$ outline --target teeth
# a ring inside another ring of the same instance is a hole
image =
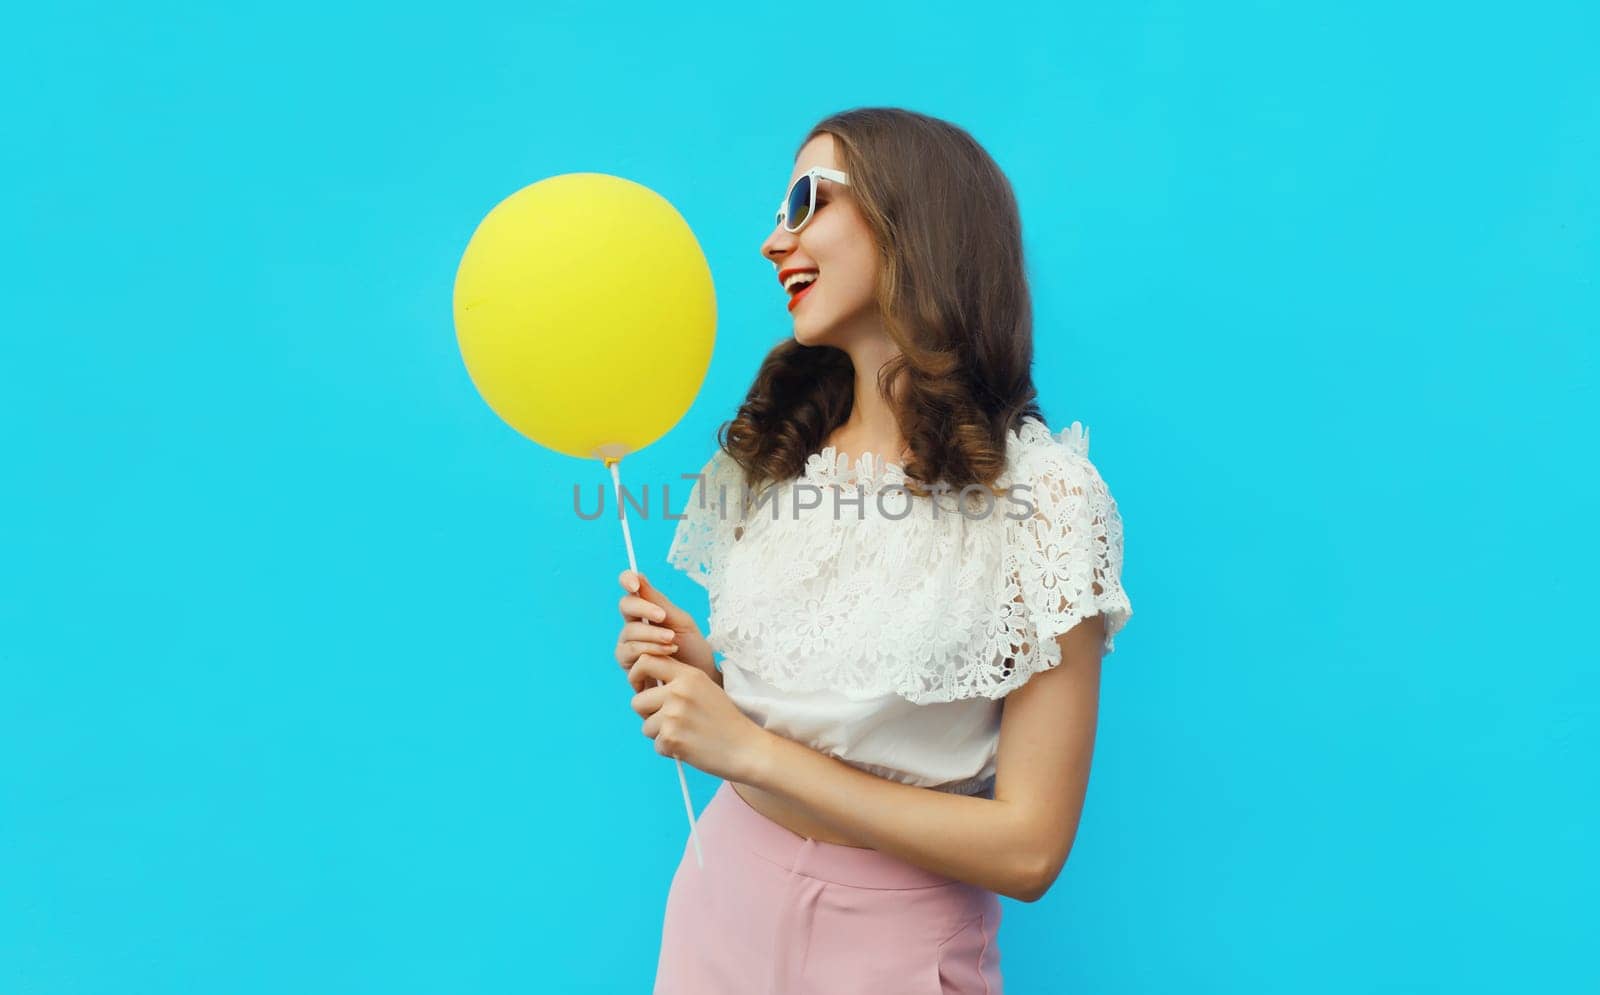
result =
[[[813,273],[796,273],[787,278],[784,284],[785,291],[792,291],[794,287],[800,284],[808,284],[815,281],[817,274]]]

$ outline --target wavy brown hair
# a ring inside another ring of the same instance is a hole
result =
[[[816,123],[795,151],[823,132],[833,135],[841,167],[851,176],[851,193],[872,233],[879,257],[878,306],[887,332],[901,353],[884,365],[877,388],[893,410],[913,455],[903,464],[909,484],[943,481],[957,490],[974,483],[993,489],[1004,464],[1007,433],[1028,415],[1043,420],[1031,375],[1033,353],[1031,299],[1025,271],[1019,211],[1011,185],[996,163],[966,130],[942,120],[902,108],[870,107],[842,111]],[[851,413],[855,373],[847,353],[832,346],[806,346],[790,338],[768,352],[735,417],[718,428],[719,444],[743,469],[748,488],[799,476],[807,459]]]

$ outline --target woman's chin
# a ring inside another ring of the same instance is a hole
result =
[[[813,322],[802,319],[794,322],[793,334],[796,341],[803,345],[812,346],[829,344],[827,341],[829,328],[825,325],[819,325]]]

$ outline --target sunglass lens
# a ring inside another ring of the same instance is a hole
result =
[[[797,229],[806,219],[810,211],[811,181],[810,175],[804,175],[791,188],[787,204],[787,214],[786,227],[792,231]]]

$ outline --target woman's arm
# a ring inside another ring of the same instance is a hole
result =
[[[1004,699],[993,799],[942,792],[884,779],[770,732],[763,736],[746,778],[752,785],[806,809],[814,818],[862,843],[919,866],[1029,903],[1043,896],[1059,874],[1075,838],[1088,782],[1097,718],[1103,620],[1097,614],[1057,638],[1063,655],[1059,666],[1033,675]]]

